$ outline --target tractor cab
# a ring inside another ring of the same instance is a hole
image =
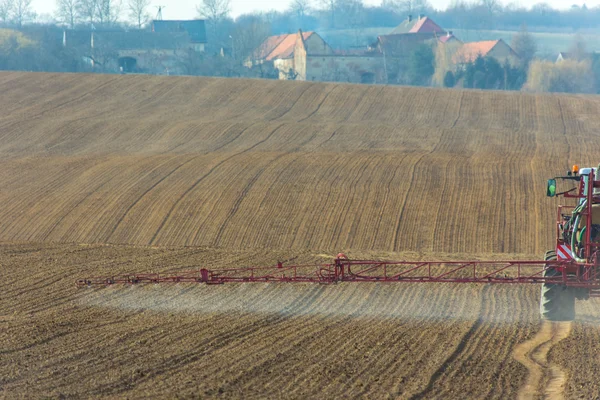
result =
[[[580,168],[575,165],[572,170],[568,172],[566,176],[560,176],[548,180],[547,193],[549,197],[561,196],[576,199],[576,206],[559,206],[557,225],[557,238],[556,253],[558,260],[573,260],[579,263],[592,263],[591,257],[600,247],[600,181],[596,179],[598,168]],[[563,192],[557,192],[557,180],[577,182],[577,186]]]

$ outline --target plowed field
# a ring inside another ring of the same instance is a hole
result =
[[[568,169],[571,162],[597,165],[600,148],[600,98],[432,90],[268,81],[204,79],[137,76],[97,76],[2,73],[0,77],[0,204],[0,241],[49,241],[149,245],[226,247],[232,249],[254,248],[335,249],[485,253],[543,253],[553,237],[554,202],[544,199],[546,177]]]
[[[332,398],[336,397],[397,398],[596,398],[600,392],[598,381],[599,300],[577,304],[579,320],[569,325],[546,324],[538,319],[538,286],[418,285],[345,284],[337,286],[254,284],[213,287],[185,285],[75,289],[75,278],[124,272],[272,264],[278,260],[314,262],[342,250],[352,257],[401,259],[538,258],[553,242],[555,201],[545,199],[545,180],[574,164],[595,165],[600,161],[600,98],[288,82],[132,76],[0,73],[0,319],[0,397],[154,397]]]

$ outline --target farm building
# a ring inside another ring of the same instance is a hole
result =
[[[430,18],[420,14],[417,19],[413,19],[412,14],[406,19],[389,34],[379,36],[371,48],[381,54],[383,58],[388,77],[388,82],[393,83],[404,83],[403,78],[411,55],[419,46],[426,45],[432,46],[436,57],[436,62],[440,62],[445,63],[452,55],[462,43],[451,31],[446,31]]]
[[[295,34],[283,35],[270,37],[264,41],[255,53],[252,59],[247,60],[246,66],[251,67],[266,64],[271,64],[277,69],[280,79],[288,79],[318,81],[333,81],[359,83],[369,83],[382,82],[383,67],[382,60],[379,54],[367,50],[363,51],[343,52],[334,51],[316,32],[299,32]]]
[[[296,34],[287,34],[268,37],[254,53],[252,57],[246,61],[246,66],[251,67],[259,65],[270,64],[279,72],[279,79],[293,79],[296,69],[296,59],[302,65],[301,58],[305,58],[309,55],[330,55],[334,53],[333,49],[315,32],[302,32],[300,31]],[[302,56],[298,58],[297,51],[301,48]]]
[[[501,38],[500,40],[473,42],[463,44],[453,56],[453,63],[459,68],[464,65],[475,61],[479,56],[484,57],[492,57],[502,64],[508,61],[511,65],[515,65],[519,63],[519,55],[505,42]]]
[[[187,33],[190,40],[191,48],[198,52],[204,52],[207,41],[206,28],[204,20],[154,20],[151,25],[153,33],[163,33],[176,34]]]
[[[204,52],[206,41],[206,35],[204,21],[153,21],[151,31],[69,30],[64,30],[62,40],[63,46],[79,53],[84,60],[94,69],[99,69],[103,71],[116,71],[161,74],[177,74],[182,72],[182,64],[190,52]]]
[[[556,63],[558,63],[567,60],[574,60],[572,59],[579,60],[584,59],[590,60],[594,63],[600,62],[600,52],[589,53],[585,52],[578,55],[576,54],[565,52],[560,52],[557,58]]]
[[[421,46],[425,45],[434,47],[439,40],[437,34],[425,33],[405,33],[401,34],[392,34],[379,36],[376,43],[371,46],[371,50],[380,55],[387,75],[387,81],[390,83],[407,83],[404,78],[406,69],[412,54]]]

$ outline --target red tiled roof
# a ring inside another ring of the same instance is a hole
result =
[[[415,25],[410,29],[409,33],[444,33],[446,32],[429,17],[424,17],[419,19]]]
[[[485,41],[466,43],[457,51],[453,58],[454,62],[467,63],[475,61],[479,56],[485,57],[501,40],[496,40],[494,41]]]
[[[293,57],[297,34],[284,34],[286,35],[272,36],[265,40],[258,49],[255,55],[255,59],[271,61],[275,59],[283,59]],[[306,40],[315,32],[304,32],[303,35],[304,40]]]

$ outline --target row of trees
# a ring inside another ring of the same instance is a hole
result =
[[[97,25],[101,27],[112,26],[118,25],[121,21],[123,11],[127,12],[129,19],[137,28],[141,28],[150,18],[149,10],[151,2],[150,0],[122,0],[57,0],[56,15],[59,22],[71,28],[79,24]]]
[[[9,22],[13,22],[20,28],[26,22],[34,18],[35,14],[31,5],[32,0],[0,0],[0,19],[5,25]]]
[[[45,26],[27,26],[23,32],[5,29],[0,29],[0,70],[21,70],[39,72],[91,72],[90,68],[84,64],[81,56],[76,50],[69,48],[64,48],[59,39],[63,31],[59,27]]]
[[[429,0],[382,0],[379,6],[372,6],[365,4],[364,0],[292,0],[289,9],[284,12],[266,12],[275,32],[288,29],[290,22],[300,22],[305,29],[345,29],[375,27],[394,27],[409,15],[425,14],[432,17],[442,26],[460,29],[505,29],[514,30],[524,23],[534,30],[558,29],[568,31],[583,29],[591,29],[600,27],[600,7],[593,8],[574,6],[566,10],[556,10],[543,1],[529,8],[518,5],[518,2],[504,2],[500,0],[453,0],[448,8],[443,10],[435,9]],[[207,0],[211,2],[218,1],[228,3],[228,0]]]
[[[524,22],[533,30],[565,30],[592,29],[600,27],[600,7],[573,6],[566,10],[556,10],[543,1],[529,8],[520,6],[515,1],[506,5],[500,0],[453,0],[450,6],[443,10],[434,9],[429,0],[382,0],[378,6],[365,5],[365,0],[292,0],[288,9],[283,12],[269,11],[251,15],[244,15],[239,18],[260,17],[268,22],[274,33],[283,33],[301,28],[305,30],[326,29],[345,29],[396,26],[409,15],[425,14],[434,18],[440,25],[457,29],[515,29]],[[56,0],[55,19],[62,24],[73,27],[79,24],[112,25],[126,21],[140,28],[152,17],[151,0]],[[19,26],[35,17],[31,0],[0,0],[0,22],[12,22]],[[218,29],[218,23],[231,21],[231,0],[201,0],[197,7],[199,17],[205,18],[212,23],[213,31]]]
[[[526,89],[535,92],[554,92],[577,93],[600,94],[600,56],[589,56],[581,59],[575,58],[562,61],[558,63],[553,63],[546,61],[537,60],[533,62],[530,67]]]
[[[122,24],[123,11],[126,11],[131,23],[140,28],[150,19],[149,8],[152,0],[56,0],[55,18],[57,22],[72,28],[80,24],[93,25],[100,27],[111,27]],[[20,28],[25,23],[35,19],[36,13],[32,6],[32,0],[0,0],[0,20],[5,26],[13,24]]]

